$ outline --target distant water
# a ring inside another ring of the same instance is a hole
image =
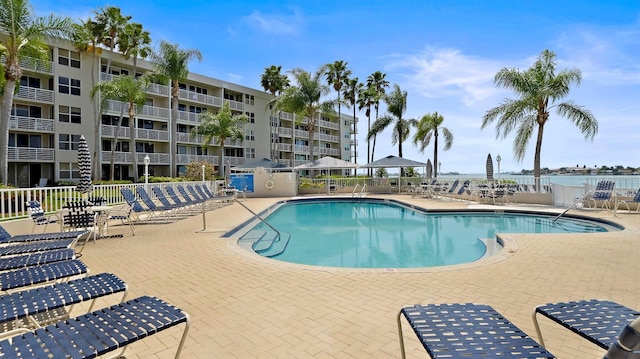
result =
[[[542,176],[542,180],[544,184],[555,184],[569,186],[575,186],[594,185],[601,180],[611,180],[616,182],[616,188],[640,188],[640,176],[611,176],[589,175],[554,175],[550,176]],[[533,184],[533,176],[524,175],[500,174],[500,179],[506,179],[515,181],[521,184]],[[461,174],[459,175],[440,175],[439,178],[455,180],[456,179],[486,179],[486,174]],[[494,179],[498,179],[498,175],[494,174]]]

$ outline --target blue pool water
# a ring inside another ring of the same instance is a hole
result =
[[[530,214],[483,212],[428,212],[414,209],[387,201],[370,200],[296,201],[287,202],[267,216],[265,220],[282,234],[282,239],[274,241],[275,232],[263,223],[259,223],[238,240],[239,244],[253,243],[253,249],[261,255],[288,262],[321,266],[359,268],[408,268],[441,266],[472,262],[484,256],[487,248],[481,239],[495,238],[496,233],[584,233],[609,231],[605,225],[585,220],[563,217],[553,223],[553,216]]]

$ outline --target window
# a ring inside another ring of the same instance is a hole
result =
[[[248,105],[254,105],[255,101],[255,99],[253,95],[251,95],[245,94],[245,99],[244,103]]]
[[[80,135],[59,134],[59,142],[58,140],[60,150],[77,150],[78,148],[78,143],[80,139]]]
[[[270,118],[271,120],[271,126],[274,127],[278,126],[279,120],[277,117],[272,117]]]
[[[39,78],[37,78],[26,76],[22,76],[20,79],[20,86],[25,87],[37,88],[41,88],[41,82]]]
[[[80,68],[80,55],[78,52],[62,49],[58,49],[58,62],[60,65],[73,67],[76,68]]]
[[[250,141],[255,141],[255,134],[253,130],[246,130],[245,133],[245,140]]]
[[[177,148],[177,154],[187,154],[187,146],[185,146],[179,145]]]
[[[186,105],[184,104],[178,104],[178,110],[181,111],[186,111],[187,109]]]
[[[81,109],[76,107],[64,106],[59,106],[59,122],[63,122],[81,124]]]
[[[70,163],[60,162],[59,167],[59,175],[60,179],[79,179],[80,177],[78,164],[76,163]]]
[[[80,80],[63,77],[59,77],[59,85],[58,92],[62,93],[80,96],[81,94],[80,88],[81,84]]]
[[[255,113],[249,112],[245,112],[245,115],[249,117],[249,123],[255,123]]]
[[[246,148],[245,151],[245,158],[256,158],[256,152],[255,148]]]
[[[200,114],[201,113],[206,111],[206,108],[195,106],[189,106],[189,112],[194,113]]]
[[[14,116],[21,117],[42,118],[42,108],[38,106],[31,106],[19,104],[14,104],[11,109],[11,115]]]

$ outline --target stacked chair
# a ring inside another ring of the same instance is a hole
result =
[[[89,274],[89,268],[79,259],[74,247],[80,237],[88,232],[83,231],[11,236],[0,226],[0,358],[92,358],[119,351],[114,357],[121,357],[128,345],[159,332],[180,324],[185,324],[175,357],[179,358],[189,330],[189,316],[182,310],[156,297],[144,296],[126,301],[128,287],[122,279],[111,273]],[[114,296],[113,305],[95,310],[96,300],[103,297],[107,301]]]

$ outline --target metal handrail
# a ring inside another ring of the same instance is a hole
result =
[[[234,198],[234,201],[241,205],[243,207],[248,211],[255,217],[270,228],[276,233],[276,239],[273,240],[271,245],[267,248],[267,250],[271,248],[274,242],[279,241],[280,241],[281,237],[281,233],[264,219],[254,212],[249,208],[245,205],[240,202],[237,198]],[[257,243],[261,241],[263,237],[261,237],[253,243],[252,248]]]
[[[580,197],[578,198],[567,208],[552,220],[552,222],[554,222],[562,216],[572,208],[578,203],[581,201],[583,201],[586,196],[595,191],[595,189],[592,189],[587,192]]]

